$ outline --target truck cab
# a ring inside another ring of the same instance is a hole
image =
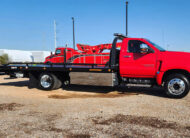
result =
[[[190,88],[189,80],[190,78],[190,64],[187,63],[190,61],[190,53],[184,52],[173,52],[164,50],[163,48],[154,43],[147,39],[141,38],[130,38],[122,36],[117,37],[122,40],[122,44],[119,53],[119,60],[114,59],[114,55],[117,55],[117,50],[114,50],[114,41],[113,43],[111,67],[114,68],[118,68],[119,75],[121,82],[127,83],[146,84],[154,84],[165,87],[167,95],[174,97],[182,97],[188,93]],[[118,41],[116,39],[115,43]]]
[[[59,47],[61,48],[56,48],[55,53],[56,54],[53,54],[47,57],[46,58],[44,63],[64,63],[65,61],[65,56],[67,61],[69,59],[72,57],[72,56],[80,54],[79,52],[71,48]],[[66,53],[66,56],[65,55]]]

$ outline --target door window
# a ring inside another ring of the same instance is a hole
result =
[[[128,44],[128,52],[131,53],[141,53],[150,51],[151,49],[148,45],[141,41],[135,40],[130,40]]]

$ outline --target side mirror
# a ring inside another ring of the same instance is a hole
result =
[[[141,48],[140,51],[140,53],[149,53],[149,49],[147,48]]]
[[[153,53],[155,52],[151,49],[148,49],[148,53]]]
[[[152,49],[150,49],[148,45],[143,43],[143,44],[140,45],[140,53],[153,53]]]

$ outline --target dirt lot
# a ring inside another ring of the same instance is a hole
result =
[[[190,137],[190,94],[183,99],[171,99],[165,98],[162,89],[154,88],[150,89],[144,88],[130,88],[124,93],[113,91],[111,87],[102,87],[74,85],[66,90],[61,89],[50,92],[43,91],[36,89],[28,89],[28,79],[3,80],[4,76],[0,76],[0,83],[0,137],[59,137],[78,138],[87,137],[169,137]]]

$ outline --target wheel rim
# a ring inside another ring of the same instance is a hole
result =
[[[40,80],[41,86],[44,88],[48,88],[52,85],[52,81],[53,82],[51,77],[48,75],[43,75]]]
[[[186,85],[185,87],[185,82],[181,79],[177,78],[173,78],[175,79],[170,80],[168,84],[168,88],[169,92],[175,95],[179,95],[183,93],[185,91]]]

